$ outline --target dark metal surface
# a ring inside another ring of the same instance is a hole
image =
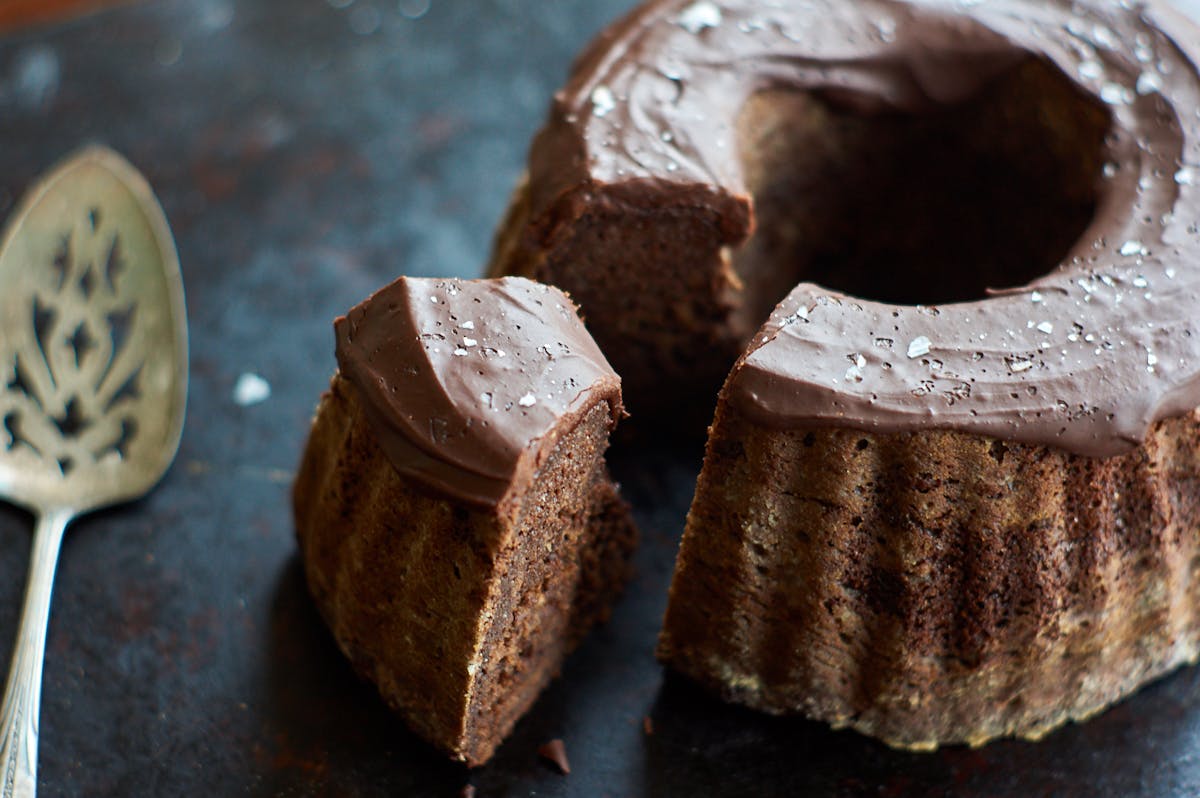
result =
[[[1068,727],[1039,744],[1005,742],[982,749],[909,756],[812,723],[774,720],[720,705],[686,685],[665,679],[651,656],[675,549],[699,460],[697,452],[616,454],[616,468],[645,528],[637,577],[610,624],[592,636],[489,766],[471,773],[449,764],[405,731],[345,665],[307,598],[296,559],[286,492],[313,407],[333,365],[330,319],[399,273],[475,275],[545,104],[578,47],[629,0],[431,0],[339,0],[163,0],[0,40],[0,213],[5,214],[35,175],[88,139],[110,143],[143,170],[159,193],[178,238],[192,327],[192,389],[189,420],[178,461],[160,488],[139,505],[82,520],[65,544],[50,630],[42,716],[41,795],[456,795],[469,780],[482,796],[857,795],[886,796],[1179,796],[1200,794],[1200,672],[1188,668],[1085,725]],[[0,654],[12,644],[29,545],[30,519],[0,508]],[[245,408],[233,401],[232,388],[241,372],[260,373],[274,388],[267,402]],[[536,748],[553,736],[565,739],[573,771],[562,777],[537,761]]]

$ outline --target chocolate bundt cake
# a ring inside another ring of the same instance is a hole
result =
[[[1200,36],[1192,25],[1156,3],[1038,0],[944,3],[892,0],[777,2],[661,0],[644,4],[602,34],[581,56],[531,149],[528,175],[498,236],[493,272],[532,275],[570,290],[620,372],[635,415],[705,402],[706,392],[725,376],[679,558],[658,653],[666,664],[734,700],[772,713],[801,713],[915,749],[1013,735],[1036,737],[1070,719],[1084,718],[1200,653],[1200,329],[1197,165],[1200,161]]]
[[[608,436],[623,412],[619,379],[585,330],[571,301],[558,290],[518,278],[476,281],[399,278],[336,321],[338,370],[320,404],[293,493],[297,532],[307,580],[317,606],[347,657],[417,733],[461,762],[483,764],[559,668],[565,656],[592,624],[606,617],[610,603],[626,580],[636,532],[603,463]]]

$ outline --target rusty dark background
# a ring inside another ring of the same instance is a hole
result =
[[[0,214],[6,215],[33,177],[85,141],[107,142],[143,169],[158,192],[178,238],[193,333],[190,412],[178,460],[158,490],[143,502],[78,521],[63,550],[49,635],[41,729],[41,796],[455,796],[470,781],[482,796],[1191,796],[1200,794],[1200,671],[1186,668],[1085,725],[1067,727],[1038,744],[1010,742],[925,755],[898,754],[859,736],[800,721],[780,721],[724,706],[662,673],[651,657],[673,558],[699,460],[699,450],[615,451],[615,469],[645,528],[637,576],[610,624],[591,637],[489,765],[470,773],[446,762],[405,730],[345,665],[305,593],[292,536],[287,491],[314,404],[333,366],[330,319],[398,274],[475,276],[544,107],[578,47],[631,0],[160,0],[0,38]],[[13,639],[29,550],[31,519],[0,506],[0,652],[6,658]],[[231,391],[244,371],[262,375],[274,391],[262,405],[238,406]],[[539,762],[535,750],[552,736],[564,738],[574,771],[562,777]]]

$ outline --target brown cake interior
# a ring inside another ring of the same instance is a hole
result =
[[[439,497],[412,480],[399,475],[377,443],[352,386],[338,375],[322,402],[295,487],[297,529],[308,580],[317,605],[347,656],[419,734],[468,764],[483,763],[560,667],[564,655],[604,613],[625,580],[636,533],[605,472],[602,459],[612,418],[606,401],[599,401],[574,423],[564,422],[558,442],[538,472],[531,488],[504,514]]]
[[[559,669],[563,660],[595,622],[607,619],[609,605],[628,577],[633,534],[626,512],[605,472],[602,456],[606,447],[610,418],[607,405],[601,403],[588,412],[575,428],[564,436],[539,472],[535,488],[524,496],[508,544],[498,553],[494,567],[492,588],[484,604],[490,609],[475,656],[479,668],[474,673],[466,724],[467,750],[480,749],[505,736]]]

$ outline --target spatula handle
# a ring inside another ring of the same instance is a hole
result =
[[[57,511],[41,515],[35,532],[30,568],[19,629],[0,713],[0,764],[4,781],[0,782],[0,795],[4,798],[35,798],[37,782],[36,777],[40,700],[45,644],[54,573],[64,532],[72,516],[71,511]]]

